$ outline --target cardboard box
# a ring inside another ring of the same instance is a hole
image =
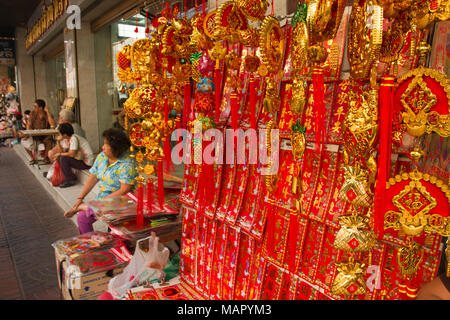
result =
[[[61,285],[62,295],[64,300],[95,300],[108,289],[108,284],[111,278],[121,273],[127,264],[123,264],[112,269],[105,271],[78,276],[74,276],[70,274],[69,265],[68,261],[63,261],[62,264],[62,287]]]
[[[83,253],[83,252],[103,250],[106,248],[117,247],[123,246],[124,244],[122,240],[118,238],[114,238],[113,240],[104,243],[98,243],[98,245],[92,245],[91,247],[87,247],[85,251],[81,251],[73,254],[68,257],[64,250],[58,249],[59,247],[58,243],[68,240],[74,240],[80,238],[85,238],[93,236],[100,237],[98,236],[106,235],[113,236],[108,233],[101,232],[95,231],[97,232],[88,233],[83,235],[79,235],[66,239],[56,241],[52,246],[54,247],[58,284],[61,289],[62,282],[62,263],[67,259],[78,255]]]
[[[108,284],[110,279],[121,273],[132,257],[124,246],[107,249],[104,251],[97,251],[88,253],[77,257],[84,263],[91,260],[82,258],[87,256],[109,254],[109,261],[108,265],[98,267],[94,264],[83,270],[78,266],[74,264],[74,260],[65,259],[60,264],[60,270],[58,273],[60,276],[62,295],[65,300],[95,300],[108,289]]]

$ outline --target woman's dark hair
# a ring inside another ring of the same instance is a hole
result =
[[[30,110],[26,110],[24,113],[24,114],[28,115],[32,112]]]
[[[58,131],[59,131],[61,135],[66,135],[70,137],[74,134],[74,130],[71,124],[67,123],[63,123],[58,125]]]
[[[104,131],[102,135],[103,137],[111,147],[114,157],[119,158],[126,152],[128,151],[131,145],[130,141],[126,133],[119,129],[113,128]]]
[[[42,109],[45,108],[46,104],[46,103],[45,101],[41,99],[37,99],[35,102],[38,106],[42,108]]]

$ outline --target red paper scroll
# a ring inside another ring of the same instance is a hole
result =
[[[230,300],[234,299],[235,289],[235,285],[237,269],[238,257],[240,245],[241,232],[233,228],[228,228],[227,242],[225,254],[225,261],[222,279],[221,290],[222,293],[221,298],[225,300]]]
[[[235,179],[236,175],[236,165],[230,164],[224,164],[223,167],[221,190],[216,212],[216,218],[220,221],[224,221],[231,201],[232,193]]]
[[[180,275],[182,279],[188,283],[193,286],[195,283],[195,272],[196,250],[196,222],[197,224],[196,213],[193,209],[183,208],[183,214],[182,237],[181,249],[180,258]]]
[[[241,233],[241,236],[238,255],[237,269],[236,273],[235,288],[234,298],[238,300],[247,300],[249,293],[249,285],[252,268],[253,259],[255,255],[255,241],[249,236],[244,233]]]
[[[210,280],[209,295],[210,299],[218,300],[222,299],[223,293],[221,289],[222,278],[225,265],[225,258],[227,239],[228,232],[228,228],[226,224],[218,222],[214,248],[213,259],[211,267]]]
[[[241,165],[239,164],[237,165],[235,181],[233,188],[230,204],[228,208],[228,211],[225,217],[225,222],[232,226],[236,224],[243,200],[249,175],[249,168],[246,164]]]
[[[194,164],[186,164],[185,169],[183,182],[183,186],[180,195],[180,202],[190,207],[194,207],[198,186],[198,179],[199,171],[198,173],[199,166]]]
[[[237,226],[249,233],[252,227],[254,220],[255,214],[259,209],[260,199],[262,198],[261,194],[263,183],[263,178],[260,173],[256,165],[250,165],[249,168],[248,180],[242,204],[241,209],[237,223]]]

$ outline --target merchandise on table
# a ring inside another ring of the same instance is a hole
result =
[[[112,234],[104,232],[95,231],[93,232],[75,236],[70,238],[59,240],[52,244],[56,251],[58,255],[63,255],[69,257],[86,253],[90,251],[116,246],[122,243],[120,239]]]

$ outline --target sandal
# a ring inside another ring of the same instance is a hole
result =
[[[29,165],[33,165],[38,163],[37,160],[30,160]]]

